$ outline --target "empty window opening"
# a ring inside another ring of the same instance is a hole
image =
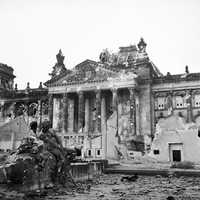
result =
[[[173,150],[172,153],[173,157],[173,161],[176,162],[180,162],[181,160],[181,150]]]
[[[91,156],[91,150],[88,150],[88,156]]]
[[[158,149],[156,149],[152,152],[156,155],[158,155],[160,153]]]
[[[99,156],[101,154],[99,149],[98,151],[97,149],[97,155]]]

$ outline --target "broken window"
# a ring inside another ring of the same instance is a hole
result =
[[[181,96],[176,96],[176,108],[181,108],[185,107],[184,100],[185,99]]]
[[[200,130],[198,128],[198,137],[200,137]]]
[[[88,156],[91,156],[92,152],[91,154],[91,149],[89,149],[88,152]]]
[[[154,149],[154,152],[153,150],[154,155],[158,155],[159,154],[159,150],[158,149]]]
[[[200,107],[200,94],[196,94],[194,97],[194,107]]]
[[[160,110],[166,109],[165,108],[165,98],[163,97],[158,97],[157,100],[157,109]]]

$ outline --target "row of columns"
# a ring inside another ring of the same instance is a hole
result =
[[[90,110],[89,99],[87,98],[84,99],[84,93],[85,92],[82,91],[78,92],[78,132],[83,132],[83,127],[85,132],[89,132],[90,116]],[[105,126],[106,116],[106,102],[105,98],[102,94],[101,90],[96,90],[95,93],[95,105],[94,107],[96,108],[95,113],[95,125],[94,130],[96,133],[100,133],[102,129],[103,126]],[[130,131],[132,135],[136,135],[136,109],[135,96],[135,92],[134,88],[129,88],[130,98]],[[69,103],[68,98],[68,94],[64,92],[63,97],[63,128],[64,132],[67,132],[69,127],[68,122],[68,116],[69,118],[68,109]],[[118,94],[117,89],[112,89],[112,105],[113,111],[117,111],[118,114]],[[50,94],[49,99],[49,119],[52,123],[53,119],[53,96],[54,95]],[[85,127],[84,124],[84,120],[85,122]]]

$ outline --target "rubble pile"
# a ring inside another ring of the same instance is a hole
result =
[[[7,159],[0,165],[0,183],[14,185],[24,191],[40,190],[44,188],[50,188],[57,184],[66,185],[70,186],[76,185],[70,173],[70,163],[74,160],[75,156],[75,151],[69,149],[63,148],[59,139],[55,133],[49,130],[49,124],[47,123],[42,127],[42,132],[38,138],[30,136],[23,139],[21,144],[17,150],[9,155]]]

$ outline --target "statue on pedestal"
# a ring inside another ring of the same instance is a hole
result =
[[[65,58],[62,53],[61,49],[60,49],[58,54],[56,56],[57,62],[53,68],[53,71],[49,74],[52,78],[56,76],[61,74],[62,73],[66,71],[66,70],[65,66],[63,62],[64,62],[64,58]]]
[[[145,42],[143,38],[141,38],[137,46],[138,46],[137,59],[141,60],[140,59],[142,60],[143,59],[148,59],[148,54],[146,52],[146,48],[147,44]]]

